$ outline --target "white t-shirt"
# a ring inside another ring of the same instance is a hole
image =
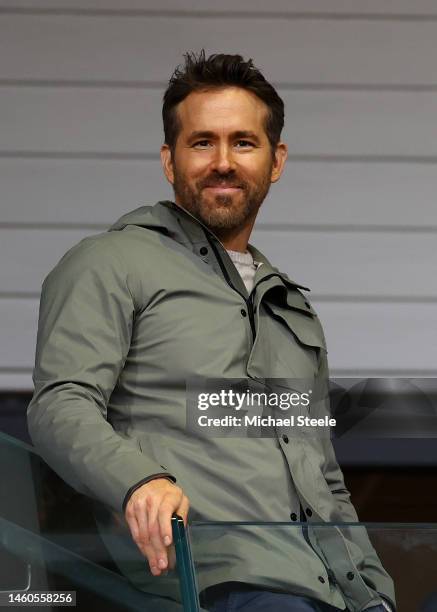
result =
[[[253,287],[255,274],[257,267],[262,264],[254,261],[250,251],[243,252],[245,253],[230,250],[226,250],[238,271],[247,289],[248,293],[250,293]]]

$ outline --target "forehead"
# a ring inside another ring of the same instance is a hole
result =
[[[248,130],[264,132],[264,123],[268,110],[264,102],[251,92],[237,87],[227,87],[222,89],[214,89],[206,91],[196,91],[191,93],[178,105],[177,110],[182,133],[186,135],[193,131],[204,130],[225,132],[230,132],[238,130]]]

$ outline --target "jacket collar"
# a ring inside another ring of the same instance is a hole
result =
[[[301,285],[289,278],[287,274],[278,270],[275,266],[273,266],[265,256],[255,247],[249,243],[248,248],[252,255],[254,260],[262,264],[257,270],[255,281],[256,282],[269,276],[276,276],[280,278],[287,287],[296,288],[300,288],[310,292],[308,287]]]
[[[172,201],[164,200],[158,202],[153,206],[142,206],[124,215],[110,227],[109,231],[121,230],[128,225],[136,225],[166,234],[174,240],[190,249],[212,266],[219,275],[224,276],[222,265],[224,265],[233,283],[240,292],[247,295],[244,285],[224,246],[216,235],[204,224],[188,211]],[[248,247],[255,261],[261,263],[256,272],[255,279],[255,284],[269,280],[269,285],[276,284],[280,281],[288,288],[310,290],[290,279],[286,273],[280,271],[270,263],[266,256],[249,242]],[[220,256],[221,262],[217,261],[215,257],[202,255],[202,248],[213,245],[214,254]]]
[[[190,235],[190,242],[197,241],[203,243],[205,242],[205,237],[208,236],[218,243],[223,251],[227,251],[224,246],[216,235],[204,224],[185,209],[170,201],[159,201],[153,209],[159,211],[158,205],[161,205],[173,210],[180,220],[187,234]],[[310,289],[290,279],[288,275],[272,265],[266,256],[253,245],[249,242],[247,250],[251,253],[254,260],[262,265],[258,267],[255,280],[255,284],[264,279],[268,276],[271,277],[275,276],[280,278],[286,286],[303,289],[309,291]]]

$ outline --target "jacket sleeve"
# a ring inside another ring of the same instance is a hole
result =
[[[376,591],[388,601],[395,611],[395,595],[393,581],[383,567],[375,550],[371,543],[365,528],[357,525],[341,527],[341,531],[345,538],[358,547],[364,557],[364,561],[358,568],[362,577],[366,584]],[[337,461],[330,437],[323,437],[325,459],[323,469],[324,477],[335,500],[337,515],[336,522],[360,522],[350,498],[350,493],[345,485],[343,473]],[[329,372],[326,352],[323,350],[319,372],[320,380],[328,383]],[[328,411],[330,412],[328,396]]]
[[[67,253],[45,279],[42,288],[40,303],[35,364],[33,375],[34,393],[27,411],[29,433],[38,452],[61,477],[78,491],[109,505],[117,511],[123,511],[129,493],[142,483],[161,475],[176,480],[166,470],[142,453],[136,440],[114,430],[107,418],[108,401],[121,373],[129,351],[136,307],[129,283],[129,276],[119,255],[114,249],[114,240],[99,236],[84,239]]]

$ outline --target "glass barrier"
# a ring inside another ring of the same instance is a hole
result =
[[[175,560],[174,568],[161,578],[151,576],[146,562],[130,536],[127,526],[117,532],[98,525],[102,516],[96,516],[92,500],[74,491],[53,472],[31,447],[4,433],[0,433],[0,460],[1,470],[0,487],[0,610],[21,605],[38,605],[36,609],[57,610],[60,605],[75,605],[76,609],[111,612],[126,610],[146,612],[182,612],[186,610],[201,610],[193,596],[197,599],[196,587],[187,591],[187,584],[195,584],[195,577],[183,562],[190,550],[185,535],[176,529],[174,535],[178,545],[174,552]],[[181,584],[178,567],[184,569],[185,579]],[[75,593],[75,599],[67,593]]]
[[[367,586],[371,586],[371,571],[366,579],[366,566],[372,566],[372,556],[363,559],[361,551],[369,543],[394,583],[397,612],[437,612],[437,524],[321,523],[304,521],[291,523],[210,523],[192,522],[189,527],[190,541],[199,595],[203,606],[208,610],[211,600],[204,590],[215,582],[239,581],[268,590],[294,593],[316,598],[341,608],[348,604],[348,609],[360,610],[365,608],[354,607],[353,600],[361,597],[361,605],[365,604]],[[354,575],[347,562],[349,555],[360,571],[360,576]],[[361,576],[368,582],[357,588]]]
[[[114,519],[114,511],[100,511],[92,501],[76,492],[61,480],[29,446],[0,432],[0,458],[2,469],[0,484],[0,601],[12,594],[15,602],[33,603],[25,598],[36,592],[75,592],[77,609],[98,611],[139,610],[146,612],[198,612],[210,610],[214,585],[226,582],[240,582],[280,593],[289,592],[317,597],[338,607],[361,611],[350,602],[370,600],[372,591],[372,571],[367,576],[366,569],[372,566],[375,553],[394,582],[397,612],[437,612],[437,524],[405,524],[319,523],[310,521],[279,523],[205,523],[192,521],[186,531],[176,516],[173,520],[174,549],[169,554],[174,559],[173,568],[164,575],[154,578],[148,570],[147,563],[130,536],[126,522]],[[55,601],[47,601],[46,610],[59,609]],[[362,559],[362,548],[375,552]],[[348,560],[358,569],[358,575],[353,575]]]

